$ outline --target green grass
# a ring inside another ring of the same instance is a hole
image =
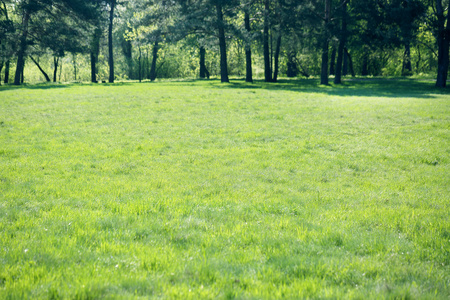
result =
[[[279,84],[203,81],[83,85],[38,85],[23,87],[0,87],[0,299],[45,298],[95,299],[99,298],[260,299],[287,298],[351,298],[448,299],[450,295],[450,95],[433,88],[433,82],[414,80],[366,80],[348,81],[342,86],[320,87],[316,80],[284,81]]]

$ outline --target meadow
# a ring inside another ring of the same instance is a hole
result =
[[[353,299],[448,299],[450,295],[450,97],[448,91],[435,89],[432,82],[417,80],[373,80],[347,80],[343,86],[320,86],[316,80],[283,80],[278,84],[206,81],[98,84],[54,84],[0,87],[0,299],[275,299],[330,298]]]

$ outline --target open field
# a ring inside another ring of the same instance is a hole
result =
[[[25,298],[64,298],[87,299],[107,298],[254,299],[292,298],[416,298],[449,299],[450,293],[450,95],[433,88],[434,83],[415,80],[383,80],[349,81],[343,86],[320,87],[315,80],[286,81],[278,84],[202,81],[84,85],[40,85],[24,87],[0,87],[0,299]]]

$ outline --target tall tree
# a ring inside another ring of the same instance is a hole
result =
[[[321,84],[326,85],[328,85],[328,66],[329,44],[329,28],[331,20],[331,0],[323,0],[325,1],[325,5],[323,21],[324,22],[322,36],[322,45],[321,80]]]
[[[345,54],[344,51],[345,45],[347,38],[347,0],[343,0],[343,2],[341,5],[341,22],[342,22],[340,34],[339,38],[339,42],[337,54],[337,59],[335,71],[335,77],[334,82],[335,84],[339,84],[341,83],[341,79],[343,63],[343,58]]]
[[[7,5],[5,0],[1,0],[0,3],[0,74],[4,66],[5,68],[5,73],[4,82],[7,83],[9,82],[9,75],[10,61],[15,49],[14,44],[15,25],[14,22],[10,19],[9,14],[9,8]]]
[[[247,35],[247,37],[245,41],[246,64],[246,82],[253,82],[252,67],[252,59],[251,42],[250,35],[251,31],[250,22],[250,15],[248,7],[246,7],[244,13],[244,24]]]
[[[269,21],[270,15],[270,0],[264,0],[264,18],[263,39],[263,45],[264,67],[264,71],[265,81],[267,82],[271,82],[272,80],[272,73],[270,56],[269,41],[269,33],[270,19]]]
[[[92,2],[84,0],[18,0],[15,4],[17,16],[21,19],[21,23],[18,29],[18,44],[16,70],[14,84],[19,85],[23,80],[24,62],[31,44],[34,52],[38,46],[41,50],[50,49],[56,57],[60,57],[67,51],[84,48],[82,44],[85,39],[81,37],[86,33],[85,23],[87,24],[92,18]],[[55,67],[59,66],[55,63]]]
[[[19,8],[21,12],[22,22],[21,21],[19,44],[19,49],[17,53],[17,57],[16,70],[14,80],[14,85],[20,85],[23,79],[23,75],[25,60],[25,56],[28,44],[28,38],[29,22],[33,7],[32,4],[27,1],[23,1],[25,2],[20,3]]]
[[[218,32],[219,45],[220,53],[220,66],[221,82],[229,82],[228,72],[227,49],[225,35],[225,27],[223,13],[223,0],[214,0],[215,4],[216,14],[216,24]]]
[[[98,82],[97,77],[98,69],[97,65],[99,57],[100,51],[100,41],[102,33],[101,27],[99,25],[95,25],[95,28],[91,36],[91,41],[89,51],[90,51],[90,55],[91,77],[91,81],[92,83],[96,83]]]
[[[434,10],[437,21],[437,31],[436,35],[438,47],[438,66],[436,83],[436,87],[445,88],[448,75],[449,63],[449,56],[450,34],[450,4],[448,4],[446,9],[444,9],[443,0],[435,0],[435,6]],[[445,16],[445,11],[448,13]]]
[[[108,55],[109,75],[109,82],[112,83],[114,82],[114,64],[113,43],[113,32],[114,12],[116,4],[116,0],[110,0],[109,4],[110,8],[109,14],[108,33]]]

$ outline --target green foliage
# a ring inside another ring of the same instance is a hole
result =
[[[46,84],[20,87],[0,86],[0,298],[74,298],[78,299],[119,298],[246,299],[301,298],[446,299],[450,296],[449,139],[449,95],[432,87],[432,82],[413,80],[354,80],[338,86],[319,87],[317,80],[283,81],[277,84],[235,82],[225,85],[213,80],[175,82],[78,85]]]

